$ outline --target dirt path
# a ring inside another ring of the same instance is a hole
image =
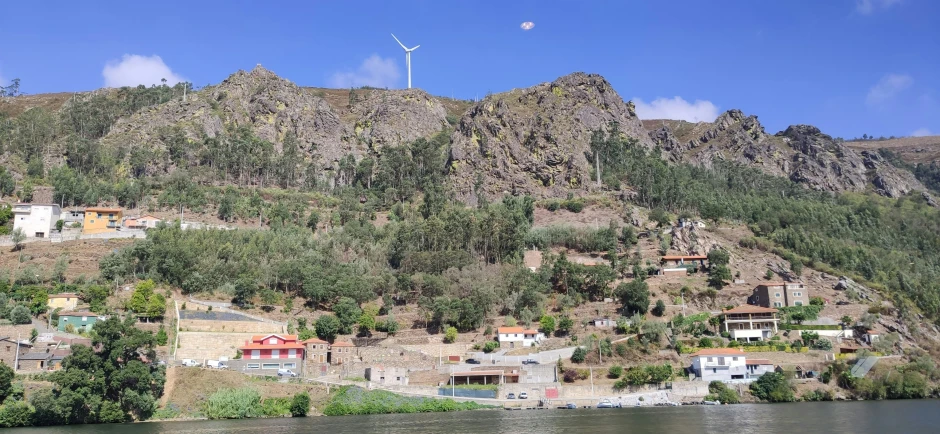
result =
[[[172,394],[174,392],[178,370],[180,368],[174,367],[168,367],[166,371],[166,379],[164,388],[164,392],[160,399],[159,404],[160,407],[164,407],[167,403],[169,398]]]

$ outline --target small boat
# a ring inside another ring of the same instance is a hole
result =
[[[615,407],[613,403],[609,400],[608,399],[604,399],[597,404],[596,408],[613,408]]]
[[[669,406],[680,406],[681,404],[677,402],[668,402],[664,405]]]
[[[703,401],[703,405],[721,405],[721,402],[719,401]]]
[[[557,407],[560,409],[577,409],[577,406],[573,403],[569,403],[571,402],[567,403],[563,406]]]

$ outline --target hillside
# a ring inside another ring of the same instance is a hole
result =
[[[894,167],[872,149],[856,150],[849,146],[841,144],[815,127],[807,125],[794,125],[773,135],[767,134],[755,115],[748,116],[739,110],[729,110],[721,115],[712,123],[703,122],[697,123],[669,120],[645,120],[643,125],[650,130],[651,138],[667,152],[670,161],[709,167],[716,161],[730,161],[757,168],[768,174],[785,177],[816,190],[838,192],[847,191],[854,192],[870,190],[889,197],[898,197],[915,190],[924,191],[925,187],[910,172]]]
[[[940,136],[927,136],[925,137],[907,137],[885,140],[877,140],[851,141],[845,142],[845,146],[860,151],[884,149],[895,153],[905,162],[912,165],[921,164],[929,164],[935,162],[940,162]]]

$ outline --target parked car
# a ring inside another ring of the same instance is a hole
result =
[[[515,399],[516,397],[514,393],[510,393],[507,395],[507,399]]]
[[[182,359],[181,364],[186,367],[197,367],[201,365],[201,363],[193,359]]]
[[[539,362],[533,359],[527,359],[522,362],[523,365],[538,365],[539,363]]]
[[[568,409],[577,409],[577,406],[573,403],[569,403],[571,402],[567,403],[566,402],[565,408]]]
[[[519,394],[518,399],[527,399],[528,397],[527,393],[525,392],[523,392]]]
[[[278,369],[277,375],[280,377],[281,376],[292,377],[296,377],[299,375],[298,374],[288,369]]]
[[[227,369],[228,367],[224,362],[215,360],[208,360],[206,364],[207,368],[220,369]]]
[[[478,364],[482,363],[478,360],[471,358],[464,361],[467,364]]]

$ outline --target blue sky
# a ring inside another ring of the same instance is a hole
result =
[[[186,79],[199,86],[220,81],[238,69],[250,69],[258,63],[303,86],[406,86],[405,55],[388,33],[395,33],[407,46],[422,45],[413,55],[413,85],[434,94],[468,99],[548,81],[577,70],[605,75],[624,99],[637,99],[640,116],[710,120],[726,109],[737,108],[758,116],[771,134],[795,123],[812,123],[833,136],[940,134],[940,0],[772,0],[551,1],[535,0],[491,1],[398,0],[394,1],[166,1],[160,2],[73,1],[17,2],[4,5],[0,37],[0,80],[20,77],[23,91],[30,93],[89,90],[104,86]],[[536,23],[528,32],[519,27],[524,20]]]

